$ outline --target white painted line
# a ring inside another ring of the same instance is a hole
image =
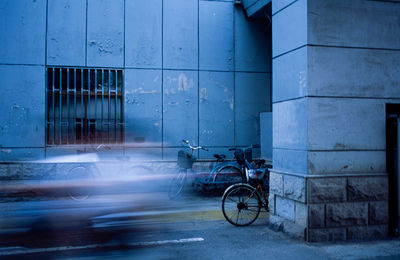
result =
[[[94,245],[76,246],[70,246],[52,247],[48,248],[28,249],[20,249],[2,252],[0,250],[0,256],[20,255],[22,254],[45,253],[57,252],[71,250],[80,250],[100,248],[118,246],[118,244],[92,244]],[[148,242],[139,242],[131,243],[124,245],[129,247],[146,246],[153,246],[169,244],[175,244],[195,242],[201,242],[205,240],[201,238],[192,238],[173,240],[152,241]]]

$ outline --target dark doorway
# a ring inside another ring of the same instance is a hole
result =
[[[389,175],[389,234],[399,236],[400,218],[400,162],[400,104],[387,104],[386,107],[386,158],[387,171]]]

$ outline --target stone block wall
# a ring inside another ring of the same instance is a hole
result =
[[[291,174],[272,171],[270,177],[270,187],[269,206],[273,216],[270,221],[272,227],[279,226],[284,231],[296,237],[300,237],[312,242],[347,240],[373,239],[386,237],[388,232],[388,178],[386,174],[368,175],[350,175],[306,176],[295,176]]]

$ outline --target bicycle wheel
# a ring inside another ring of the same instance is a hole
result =
[[[222,190],[226,189],[230,185],[242,182],[242,174],[240,169],[234,166],[225,166],[227,167],[223,167],[216,172],[213,179],[213,183],[215,184],[215,188],[218,190]]]
[[[187,175],[187,171],[184,169],[180,169],[176,175],[170,180],[168,187],[168,195],[170,199],[175,198],[181,193],[183,188],[186,181]]]
[[[74,167],[69,170],[67,177],[69,181],[73,181],[73,185],[78,187],[76,187],[68,190],[68,195],[71,199],[79,201],[84,200],[88,198],[90,194],[90,192],[84,188],[80,187],[79,186],[83,183],[87,182],[94,179],[94,172],[97,172],[97,168],[93,165],[82,164]]]
[[[237,186],[233,186],[226,191],[223,197],[222,202],[222,210],[223,214],[227,221],[233,225],[238,226],[246,226],[251,224],[258,218],[260,211],[262,205],[260,197],[255,188],[250,187],[246,185],[239,185]]]

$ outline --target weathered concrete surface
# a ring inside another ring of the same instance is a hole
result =
[[[298,99],[286,102],[274,103],[273,108],[273,148],[281,148],[301,150],[305,150],[307,147],[308,138],[307,133],[307,99]]]
[[[104,0],[100,1],[94,0],[88,0],[87,35],[87,66],[119,67],[123,67],[124,47],[124,0]]]
[[[200,88],[199,93],[199,135],[200,145],[205,146],[234,146],[234,87],[234,74],[230,72],[200,72],[199,79]]]
[[[307,0],[300,0],[296,1],[291,5],[273,16],[273,24],[272,36],[273,48],[272,52],[274,57],[275,57],[289,51],[291,51],[307,44]],[[276,7],[274,7],[276,0],[275,0],[272,7],[273,9],[272,13],[275,13]]]
[[[0,64],[26,64],[45,65],[46,20],[46,0],[40,0],[35,1],[27,0],[23,0],[19,1],[11,0],[2,0],[0,4],[0,17],[2,17],[0,31],[1,37],[0,60]]]
[[[308,148],[314,150],[384,150],[386,146],[385,143],[385,104],[383,100],[367,99],[354,99],[332,98],[308,98],[308,115],[307,119],[308,125]]]
[[[265,112],[270,110],[269,96],[270,78],[268,74],[260,73],[241,73],[237,72],[235,78],[235,102],[234,106],[236,119],[235,119],[236,145],[239,145],[260,144],[260,112]]]
[[[200,69],[215,70],[232,71],[234,66],[233,32],[233,24],[232,22],[234,14],[233,2],[221,2],[199,1],[199,63]]]
[[[308,80],[307,53],[309,48],[304,47],[273,60],[273,68],[274,66],[273,75],[273,102],[277,102],[291,99],[303,97],[307,95]]]
[[[47,40],[47,65],[54,65],[85,66],[86,44],[86,1],[56,0],[48,1],[48,17]]]
[[[369,215],[368,224],[370,225],[374,225],[387,224],[388,222],[388,215],[389,217],[388,208],[388,202],[386,201],[383,201],[379,202],[370,202],[369,205]]]
[[[400,60],[400,51],[361,49],[337,48],[315,47],[308,47],[308,59],[314,61],[308,64],[308,94],[314,96],[360,97],[381,98],[400,98],[400,89],[398,88]],[[352,100],[350,103],[358,102]]]
[[[163,94],[163,100],[164,104],[163,109],[163,119],[164,125],[163,130],[164,141],[163,139],[164,146],[182,146],[182,139],[186,139],[193,143],[197,143],[198,129],[198,76],[197,72],[191,71],[164,71],[164,81],[163,85],[164,89]]]
[[[331,174],[354,173],[358,173],[362,174],[367,173],[382,173],[386,172],[386,155],[385,151],[338,151],[314,151],[308,152],[308,174]]]
[[[261,152],[261,156],[262,158],[272,160],[272,112],[263,112],[265,113],[260,113],[260,138]]]
[[[299,150],[283,149],[274,148],[273,151],[273,167],[278,170],[294,172],[298,174],[307,174],[307,151],[303,150]]]
[[[32,148],[37,147],[44,147],[45,131],[44,110],[45,112],[45,71],[44,67],[38,66],[14,66],[0,65],[0,77],[2,80],[0,106],[2,113],[0,113],[0,147],[8,148],[28,147]]]
[[[125,144],[139,145],[144,142],[148,142],[153,143],[153,146],[161,146],[162,136],[162,97],[161,90],[162,78],[161,71],[157,70],[145,70],[125,69],[125,98],[124,102],[125,128]]]
[[[125,57],[126,67],[151,68],[161,68],[162,54],[162,0],[149,0],[147,1],[126,1],[125,6]]]
[[[308,42],[312,44],[316,44],[340,46],[347,46],[371,48],[400,49],[400,39],[397,34],[399,29],[400,7],[397,3],[357,0],[353,1],[339,0],[325,0],[323,1],[309,1],[308,8]],[[379,16],[379,22],[376,21]]]
[[[198,6],[196,0],[172,0],[164,2],[163,21],[163,65],[165,68],[176,69],[198,69],[198,22]]]

